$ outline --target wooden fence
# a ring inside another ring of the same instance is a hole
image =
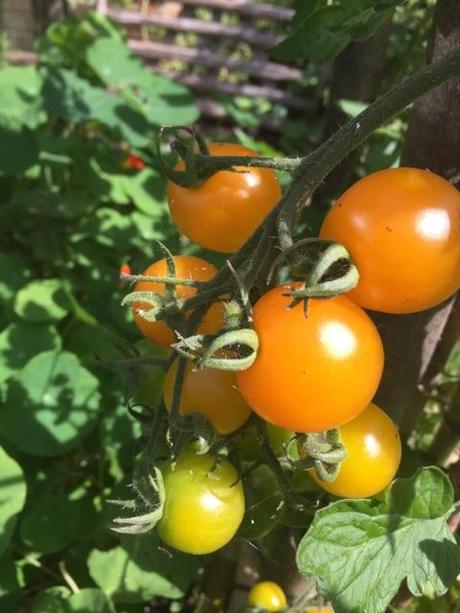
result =
[[[293,13],[291,9],[270,4],[256,3],[250,0],[193,0],[142,2],[135,8],[130,9],[109,5],[107,0],[99,0],[97,9],[125,28],[128,34],[128,44],[133,52],[144,59],[154,70],[164,73],[187,86],[196,92],[200,109],[204,115],[216,118],[226,115],[223,108],[212,96],[216,92],[230,96],[244,96],[252,98],[264,98],[294,111],[304,111],[309,105],[306,97],[295,92],[297,83],[305,76],[299,68],[271,60],[266,52],[281,40],[281,26],[292,18]],[[175,35],[182,32],[194,35],[197,41],[193,46],[183,46],[175,43]],[[227,50],[243,42],[250,50],[248,59],[237,58]],[[196,9],[207,9],[212,12],[212,19],[204,19],[196,17]],[[230,25],[220,18],[222,14],[236,15],[237,25]],[[274,119],[265,121],[266,128],[279,129],[283,123]],[[153,28],[160,28],[166,33],[159,41]],[[222,78],[222,72],[233,74],[237,79]],[[173,68],[178,63],[182,66],[180,70]]]

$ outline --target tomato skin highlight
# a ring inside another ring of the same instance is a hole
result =
[[[255,304],[253,311],[254,326],[259,336],[260,350],[254,364],[248,369],[237,373],[238,386],[250,407],[264,419],[282,428],[299,432],[319,432],[342,425],[357,416],[369,403],[374,395],[380,381],[384,360],[383,346],[376,327],[362,309],[343,296],[324,300],[314,299],[309,300],[307,318],[301,303],[290,310],[291,297],[284,295],[288,288],[299,287],[298,282],[272,289]]]
[[[285,594],[281,587],[277,583],[270,581],[262,581],[254,585],[249,592],[248,599],[248,604],[253,607],[258,607],[267,611],[274,612],[280,611],[287,606],[287,602]]]
[[[221,548],[233,538],[243,518],[245,507],[243,488],[237,472],[233,465],[226,460],[220,460],[215,466],[215,458],[209,454],[197,455],[189,450],[180,454],[174,462],[168,462],[162,467],[162,471],[166,493],[164,511],[163,515],[157,525],[159,536],[167,545],[184,552],[197,555],[211,553]]]
[[[194,365],[189,362],[186,366],[180,402],[180,413],[187,414],[196,411],[202,411],[220,435],[230,434],[240,428],[247,420],[251,414],[251,410],[243,398],[237,387],[235,372],[213,369],[194,370]],[[171,366],[166,376],[164,391],[164,399],[166,407],[169,411],[172,404],[175,380],[177,371],[177,360]]]
[[[195,243],[212,250],[225,253],[235,253],[246,241],[281,198],[281,188],[276,174],[272,169],[262,168],[237,167],[239,172],[223,171],[217,172],[198,187],[190,188],[183,188],[168,180],[167,196],[171,214],[180,231]],[[208,148],[212,156],[258,156],[256,152],[238,144],[228,143],[211,143]],[[176,170],[183,170],[184,164],[180,160],[176,166]]]
[[[460,286],[460,192],[446,180],[435,174],[425,170],[404,167],[379,171],[363,178],[353,185],[340,197],[326,216],[319,236],[342,243],[348,250],[360,273],[360,280],[357,286],[346,295],[362,307],[389,313],[411,313],[427,309],[439,304],[455,293]]]
[[[177,340],[175,335],[166,323],[162,321],[148,322],[138,314],[141,309],[149,310],[149,305],[142,303],[135,303],[132,307],[133,319],[135,324],[146,338],[159,345],[168,348]],[[208,281],[216,274],[217,270],[214,266],[205,260],[194,256],[188,256],[176,255],[174,259],[176,267],[176,277],[201,281]],[[216,301],[208,310],[198,328],[198,333],[207,334],[216,333],[222,326],[224,322],[224,304]],[[167,264],[165,259],[161,259],[148,267],[142,274],[146,276],[167,276]],[[149,291],[157,293],[163,292],[165,285],[161,283],[144,281],[139,281],[133,291]],[[196,288],[180,285],[176,285],[176,294],[178,298],[185,299],[193,297],[196,293]]]
[[[401,441],[397,427],[384,411],[376,405],[371,403],[359,416],[339,429],[341,439],[347,449],[347,457],[341,465],[339,473],[336,479],[330,483],[323,482],[317,477],[314,470],[309,471],[310,475],[324,490],[338,497],[353,498],[361,498],[375,495],[383,490],[393,479],[399,467],[401,459]]]

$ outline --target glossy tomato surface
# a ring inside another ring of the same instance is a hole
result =
[[[188,363],[186,367],[180,402],[180,413],[187,414],[196,411],[202,411],[218,433],[224,435],[229,434],[240,428],[247,420],[251,414],[251,410],[243,398],[237,387],[235,372],[213,369],[195,370],[193,363]],[[168,371],[165,382],[164,393],[164,400],[168,411],[172,404],[177,365],[177,361],[172,364]]]
[[[226,460],[217,461],[210,454],[198,455],[188,451],[180,454],[174,463],[169,461],[162,469],[166,493],[164,511],[163,515],[157,526],[160,537],[168,545],[184,552],[194,554],[206,554],[218,550],[230,541],[235,534],[243,518],[245,506],[243,487],[234,466]]]
[[[460,192],[445,179],[429,171],[413,168],[397,168],[380,171],[363,178],[351,187],[339,198],[326,217],[320,233],[321,237],[331,239],[344,245],[348,250],[360,273],[360,283],[347,295],[356,303],[366,308],[389,313],[409,313],[427,309],[440,303],[456,292],[460,285]]]
[[[277,612],[282,610],[286,607],[287,603],[285,594],[281,587],[276,583],[271,581],[263,581],[254,585],[249,592],[248,599],[248,604],[253,607],[257,607],[270,612]]]
[[[365,311],[343,296],[325,300],[309,300],[307,317],[301,304],[289,309],[291,298],[283,294],[296,283],[272,289],[257,302],[253,310],[254,326],[259,336],[260,350],[254,364],[248,369],[237,373],[238,386],[250,407],[264,419],[282,428],[302,432],[320,432],[348,422],[367,406],[375,393],[381,377],[384,360],[382,343],[376,328]]]
[[[359,498],[371,496],[380,492],[392,481],[399,467],[401,456],[401,442],[397,427],[384,411],[374,404],[370,404],[357,418],[340,428],[340,436],[347,450],[347,457],[341,465],[337,478],[331,483],[320,481],[313,470],[308,472],[323,489],[336,496],[350,498]]]
[[[167,188],[167,196],[172,216],[180,231],[195,243],[212,250],[227,253],[235,252],[244,244],[264,218],[281,198],[281,189],[275,172],[271,169],[259,168],[237,167],[239,172],[223,171],[217,172],[197,188],[183,188],[169,181]],[[208,146],[212,156],[254,156],[259,154],[238,144],[226,143],[212,143]],[[183,164],[181,160],[175,168],[183,170]]]
[[[149,305],[145,303],[135,303],[132,308],[134,322],[146,338],[163,347],[168,347],[177,340],[172,330],[162,321],[148,322],[140,316],[140,312],[149,310]],[[210,280],[218,270],[204,259],[192,256],[183,256],[179,255],[174,257],[176,268],[176,274],[177,278],[191,279],[204,282]],[[216,333],[223,324],[224,316],[224,305],[217,301],[210,308],[204,317],[198,329],[198,333],[209,334]],[[166,260],[162,259],[149,266],[142,274],[146,276],[162,277],[167,275],[167,267]],[[165,287],[164,283],[141,281],[136,284],[134,291],[148,291],[158,293],[163,292]],[[178,285],[176,291],[177,297],[183,299],[192,298],[196,293],[196,288]]]

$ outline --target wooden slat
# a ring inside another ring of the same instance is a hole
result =
[[[167,75],[174,80],[178,81],[190,88],[204,93],[207,92],[218,91],[233,96],[237,95],[241,96],[265,98],[273,102],[277,102],[287,107],[297,110],[313,110],[311,101],[273,86],[246,84],[235,84],[209,77],[203,76],[196,74],[181,74],[167,73]]]
[[[130,39],[127,43],[133,52],[144,58],[156,60],[161,59],[175,59],[183,62],[202,65],[213,68],[224,68],[253,76],[276,81],[294,81],[300,79],[303,74],[301,70],[283,64],[262,60],[239,60],[225,57],[207,50],[176,46],[164,43],[146,42]]]
[[[230,26],[214,21],[203,21],[198,19],[183,17],[171,17],[158,12],[144,13],[138,11],[116,8],[107,8],[106,15],[118,23],[125,26],[147,25],[160,26],[172,30],[184,31],[204,35],[215,36],[236,39],[246,42],[251,45],[267,48],[275,46],[282,38],[270,32],[261,32],[254,28],[239,26]]]
[[[278,21],[290,21],[294,14],[293,10],[285,7],[281,7],[271,4],[255,3],[250,0],[181,0],[182,4],[192,6],[214,8],[229,11],[234,11],[257,18],[267,18]]]

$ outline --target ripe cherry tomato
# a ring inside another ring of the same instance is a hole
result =
[[[308,607],[305,612],[306,613],[334,613],[333,609],[329,606],[324,606],[322,607]]]
[[[168,181],[167,196],[172,216],[180,231],[197,244],[215,251],[229,253],[237,251],[246,241],[279,200],[281,196],[281,190],[277,176],[273,170],[264,168],[237,167],[239,172],[223,171],[217,172],[197,188],[184,188]],[[212,156],[253,156],[258,154],[242,145],[227,143],[212,143],[208,146]],[[175,168],[180,170],[185,167],[181,160]]]
[[[272,612],[279,612],[287,606],[287,602],[285,594],[281,587],[277,583],[270,581],[263,581],[254,585],[249,592],[248,599],[248,604],[253,607],[257,607]]]
[[[172,330],[162,321],[148,322],[139,315],[140,310],[149,310],[149,304],[135,303],[132,308],[134,322],[141,332],[151,341],[164,347],[168,347],[177,340]],[[178,255],[174,257],[176,268],[176,276],[180,278],[191,279],[199,281],[207,281],[213,277],[217,271],[213,265],[198,257]],[[224,320],[224,305],[217,301],[209,308],[198,329],[198,333],[209,334],[215,333],[222,327]],[[167,276],[167,267],[166,260],[162,259],[150,265],[142,274],[146,276]],[[140,281],[135,285],[135,291],[149,291],[161,294],[165,287],[163,283]],[[176,294],[178,298],[185,299],[192,297],[196,294],[196,288],[177,285]]]
[[[122,165],[124,169],[128,169],[141,170],[145,167],[145,164],[143,160],[137,156],[133,154],[129,154],[127,158],[124,161]]]
[[[194,370],[194,364],[188,363],[186,367],[181,396],[180,413],[187,414],[196,411],[202,411],[219,434],[226,435],[238,430],[248,419],[251,411],[238,389],[234,372],[215,369]],[[177,361],[172,364],[167,373],[164,390],[164,400],[168,411],[172,404],[177,365]]]
[[[356,303],[367,308],[390,313],[407,313],[419,311],[435,306],[454,294],[460,285],[460,192],[446,180],[429,171],[413,168],[397,168],[376,172],[360,180],[347,190],[338,200],[327,215],[320,233],[321,237],[331,239],[344,245],[350,253],[360,273],[360,283],[347,295]]]
[[[401,443],[398,431],[396,426],[383,410],[374,404],[370,404],[358,417],[340,428],[341,439],[347,449],[347,457],[341,465],[337,478],[331,484],[319,480],[314,470],[309,471],[314,480],[325,490],[336,496],[350,498],[359,498],[371,496],[380,492],[391,482],[397,472],[401,458]]]
[[[237,373],[238,386],[250,407],[264,419],[280,427],[300,432],[317,432],[336,427],[353,419],[368,405],[376,390],[381,377],[384,359],[382,343],[376,328],[365,312],[345,297],[341,296],[329,299],[310,299],[306,317],[301,303],[290,309],[291,298],[285,295],[286,290],[300,284],[291,284],[272,289],[257,302],[253,310],[254,326],[259,336],[260,350],[254,364],[248,369]]]
[[[267,465],[261,465],[247,473],[243,480],[246,504],[246,511],[241,525],[238,531],[238,536],[251,540],[260,538],[269,533],[278,523],[284,511],[284,500],[277,480],[273,473]]]
[[[232,464],[226,460],[217,461],[214,457],[208,454],[198,455],[187,451],[180,454],[174,462],[168,462],[162,469],[166,494],[163,515],[157,525],[159,535],[166,544],[178,550],[193,554],[205,554],[213,552],[227,544],[235,534],[243,518],[245,506],[243,487],[236,470]]]

